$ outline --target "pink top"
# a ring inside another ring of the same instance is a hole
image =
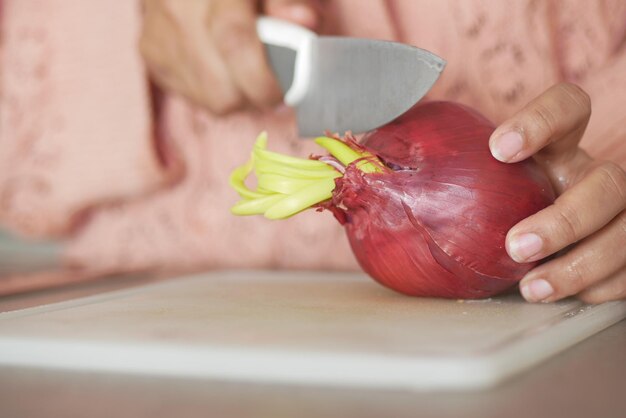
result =
[[[235,166],[245,161],[258,131],[268,130],[272,149],[304,157],[316,147],[297,138],[292,112],[284,108],[264,113],[240,113],[225,117],[214,117],[176,97],[165,95],[154,107],[137,44],[141,18],[138,1],[1,0],[0,115],[0,224],[29,237],[64,237],[66,263],[84,268],[82,276],[109,272],[163,268],[188,270],[229,266],[278,268],[351,269],[357,268],[341,228],[328,213],[307,212],[285,221],[274,222],[258,217],[242,218],[231,216],[227,210],[238,199],[228,185],[227,176]],[[577,0],[550,1],[520,0],[515,1],[337,0],[326,5],[325,33],[403,41],[430,50],[445,58],[449,65],[429,97],[458,101],[475,107],[498,123],[557,81],[566,80],[580,84],[592,97],[594,112],[583,145],[592,155],[626,164],[626,43],[626,2],[615,0],[596,2]],[[13,280],[11,290],[21,289]]]

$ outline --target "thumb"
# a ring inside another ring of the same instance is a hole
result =
[[[308,28],[314,30],[319,27],[321,19],[321,9],[319,0],[265,0],[263,9],[264,13],[270,16],[287,20],[291,22]]]

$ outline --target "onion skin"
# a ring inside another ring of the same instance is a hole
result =
[[[344,226],[355,256],[363,269],[381,284],[406,295],[452,298],[485,298],[504,291],[520,280],[536,263],[517,263],[508,256],[505,247],[506,234],[516,223],[551,204],[555,197],[549,179],[532,159],[512,164],[501,163],[490,155],[488,141],[495,126],[475,111],[462,105],[448,102],[428,102],[417,105],[397,120],[366,134],[359,145],[379,158],[394,171],[383,173],[364,173],[353,163],[347,166],[344,176],[336,179],[332,200],[323,206],[331,210]]]

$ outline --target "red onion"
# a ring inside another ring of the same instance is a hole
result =
[[[332,211],[345,228],[353,251],[362,268],[372,277],[385,286],[408,295],[454,298],[484,298],[501,292],[517,283],[535,263],[518,264],[509,257],[505,249],[505,235],[514,224],[553,203],[554,194],[548,178],[532,159],[512,164],[501,163],[491,156],[487,142],[494,128],[492,123],[468,107],[448,102],[428,102],[416,106],[398,119],[365,135],[359,145],[347,139],[347,144],[362,157],[345,164],[345,172],[333,171],[335,186],[331,196],[321,194],[314,199],[322,207]],[[305,208],[297,205],[294,198],[273,197],[270,190],[255,191],[272,204],[254,213],[264,213],[271,218],[285,217]],[[293,210],[286,215],[278,214],[286,205]],[[255,202],[245,197],[238,205],[249,205]],[[241,214],[251,214],[235,206],[233,212]],[[306,197],[314,194],[312,184],[308,186]],[[320,163],[334,157],[322,157]],[[314,205],[308,200],[306,206]]]

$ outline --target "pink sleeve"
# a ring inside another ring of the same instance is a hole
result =
[[[0,224],[26,235],[42,237],[63,234],[78,223],[92,206],[147,193],[165,181],[166,177],[155,151],[144,70],[135,49],[140,20],[138,4],[132,1],[5,0],[2,4],[1,36],[3,41],[0,69],[0,90],[2,94],[0,107]]]

